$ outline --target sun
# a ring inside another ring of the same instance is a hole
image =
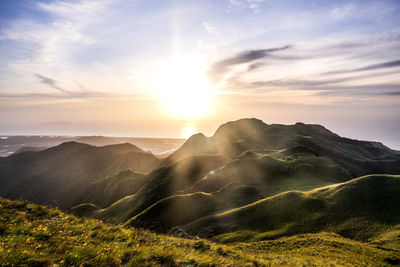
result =
[[[164,65],[153,77],[153,86],[152,86],[156,96],[161,100],[171,114],[176,117],[185,118],[197,118],[205,116],[211,112],[214,93],[213,88],[206,77],[206,69],[200,60],[193,57],[185,56],[187,57],[180,56],[182,57],[175,57]]]
[[[187,139],[193,135],[196,134],[197,130],[194,126],[190,125],[186,125],[188,126],[185,126],[183,130],[182,137],[185,139]]]

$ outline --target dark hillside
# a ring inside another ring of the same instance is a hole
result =
[[[77,199],[76,203],[92,203],[104,208],[107,207],[116,201],[126,196],[132,195],[136,193],[145,184],[146,180],[146,174],[142,173],[134,172],[130,170],[125,170],[113,176],[101,179],[91,183],[86,189],[80,198]]]
[[[0,196],[16,199],[26,199],[37,203],[53,205],[63,208],[71,207],[89,184],[95,181],[118,173],[123,170],[130,169],[141,172],[150,172],[159,165],[159,160],[153,155],[143,151],[139,148],[131,144],[126,143],[101,147],[96,147],[85,144],[73,142],[68,142],[45,150],[35,152],[31,151],[18,153],[2,159],[0,162]]]

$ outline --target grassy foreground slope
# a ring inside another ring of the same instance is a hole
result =
[[[399,250],[384,248],[343,238],[335,234],[324,233],[301,235],[269,241],[263,241],[251,243],[238,243],[227,245],[218,244],[197,238],[186,239],[155,234],[145,230],[128,229],[118,226],[105,224],[96,220],[80,218],[65,214],[57,210],[20,201],[12,201],[0,199],[0,265],[13,266],[48,266],[54,264],[58,266],[116,266],[120,265],[137,266],[265,266],[276,265],[355,266],[390,266],[400,263]]]

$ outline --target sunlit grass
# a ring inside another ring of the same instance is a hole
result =
[[[116,266],[124,264],[130,266],[253,266],[288,265],[315,265],[320,266],[333,265],[342,266],[363,265],[382,266],[398,263],[397,250],[384,250],[372,245],[345,239],[337,235],[325,233],[309,235],[301,235],[277,240],[248,243],[236,243],[225,245],[193,237],[189,239],[179,238],[156,234],[145,230],[127,229],[120,226],[108,225],[96,220],[75,217],[63,213],[58,210],[35,205],[20,201],[11,201],[0,199],[0,265],[15,266],[27,265],[32,266],[45,266],[55,264],[59,266]]]

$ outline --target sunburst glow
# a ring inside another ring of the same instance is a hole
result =
[[[183,130],[182,136],[184,139],[188,139],[190,137],[194,134],[196,134],[197,130],[194,126],[190,125],[187,125]]]
[[[153,88],[156,95],[162,101],[173,116],[185,118],[196,118],[205,116],[211,111],[214,93],[213,88],[207,79],[205,73],[205,66],[198,60],[192,57],[176,57],[165,65],[154,77]]]

